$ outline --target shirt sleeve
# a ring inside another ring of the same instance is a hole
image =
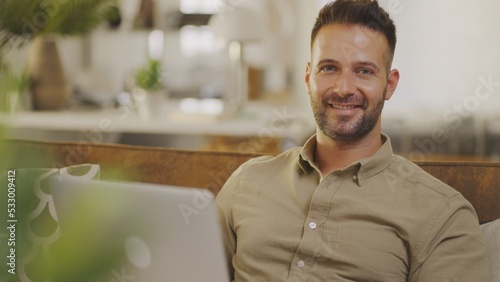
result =
[[[462,195],[457,195],[452,197],[443,210],[436,218],[421,249],[416,256],[412,258],[412,269],[410,273],[409,281],[414,282],[433,282],[437,281],[441,282],[472,281],[491,281],[487,251],[475,211],[468,201],[465,200]]]
[[[234,268],[232,263],[232,259],[236,250],[236,235],[234,231],[234,227],[232,215],[232,208],[236,194],[236,190],[242,169],[241,170],[241,165],[228,179],[223,186],[217,195],[215,201],[221,227],[221,231],[225,249],[226,257],[228,261],[228,267],[231,280],[234,279]]]

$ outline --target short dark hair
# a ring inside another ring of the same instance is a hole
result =
[[[384,35],[388,43],[390,54],[389,52],[388,68],[391,65],[395,50],[396,44],[396,28],[393,21],[385,10],[379,6],[377,0],[336,0],[328,3],[321,9],[315,22],[311,35],[311,48],[319,31],[323,26],[331,24],[356,25],[361,25]]]

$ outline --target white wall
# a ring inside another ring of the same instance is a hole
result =
[[[420,108],[422,112],[434,110],[440,115],[457,104],[465,104],[471,111],[475,108],[473,100],[470,96],[474,95],[476,88],[481,84],[480,77],[487,78],[491,76],[493,81],[500,82],[500,34],[497,29],[500,25],[500,0],[482,0],[478,1],[458,0],[383,0],[381,2],[391,14],[397,26],[398,42],[393,67],[398,68],[401,74],[401,79],[397,93],[387,106],[391,108],[400,106],[405,107]],[[493,109],[500,113],[500,88],[497,84],[495,91],[488,99],[479,99],[481,107]]]

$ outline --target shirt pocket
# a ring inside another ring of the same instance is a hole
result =
[[[340,269],[344,269],[346,274],[354,275],[353,279],[357,281],[406,281],[408,270],[408,253],[405,241],[398,236],[396,232],[388,227],[340,226],[338,232],[338,236],[335,245],[335,249],[334,256]]]

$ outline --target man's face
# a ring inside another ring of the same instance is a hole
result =
[[[388,51],[388,45],[384,36],[379,33],[358,25],[348,26],[337,24],[323,26],[318,33],[312,45],[312,57],[306,68],[306,81],[313,111],[320,133],[335,141],[351,141],[358,140],[365,136],[375,128],[380,132],[380,117],[384,102],[391,97],[397,85],[399,78],[398,70],[387,71]]]

